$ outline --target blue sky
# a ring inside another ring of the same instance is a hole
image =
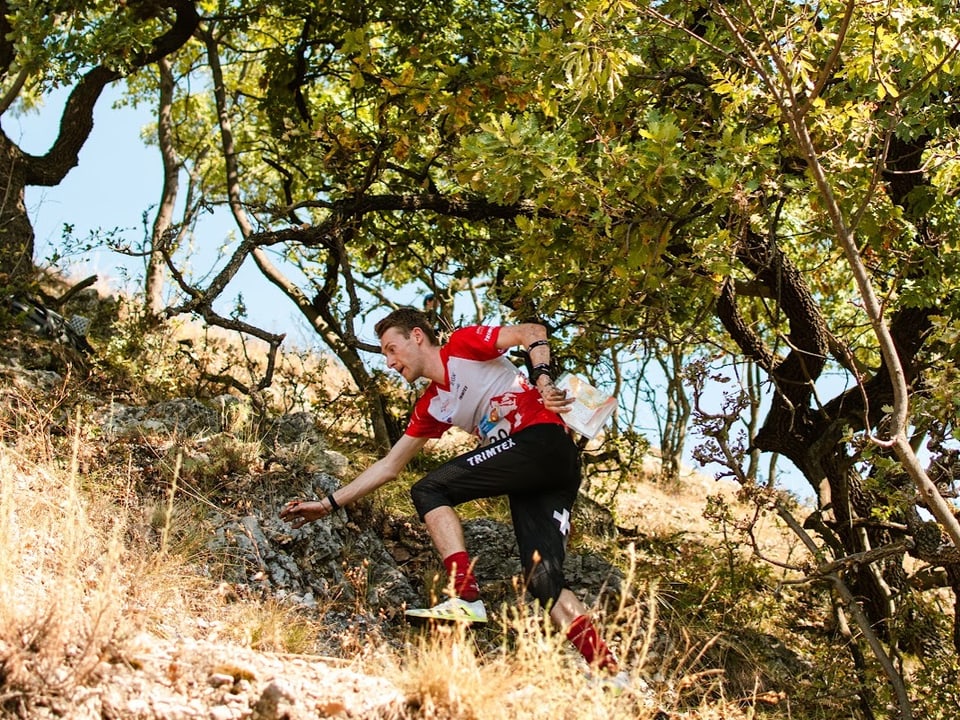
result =
[[[63,223],[73,224],[79,237],[98,227],[108,228],[118,226],[127,228],[131,238],[139,237],[142,212],[160,199],[156,179],[161,170],[159,152],[142,144],[139,134],[144,113],[130,109],[112,109],[108,101],[102,100],[96,110],[94,131],[80,153],[79,163],[58,186],[51,188],[30,187],[27,191],[27,205],[38,242],[38,259],[45,259],[44,248],[59,245]],[[64,98],[58,93],[38,112],[32,112],[12,122],[5,118],[5,129],[28,153],[41,154],[47,151],[56,135]],[[83,259],[84,267],[108,275],[115,273],[116,259],[102,254]]]
[[[119,229],[119,236],[134,246],[140,246],[152,222],[161,193],[162,163],[158,148],[143,141],[140,133],[152,120],[152,108],[115,107],[116,88],[109,88],[96,107],[93,131],[80,153],[78,166],[71,170],[63,182],[53,188],[31,187],[27,189],[26,203],[36,236],[38,261],[42,262],[51,256],[53,249],[61,249],[64,224],[72,224],[74,237],[84,240],[93,231]],[[252,322],[272,332],[284,332],[301,347],[315,343],[304,322],[277,289],[265,282],[254,269],[242,270],[231,285],[230,302],[237,292],[243,292]],[[116,288],[129,290],[142,286],[144,261],[104,250],[67,258],[57,266],[63,271],[68,264],[71,277],[84,277],[95,273]],[[56,93],[48,99],[44,107],[19,118],[4,117],[4,130],[26,150],[34,154],[46,153],[55,137],[65,97],[65,93]],[[229,219],[222,216],[205,222],[198,229],[198,245],[208,248],[206,260],[210,261],[233,227]],[[135,282],[123,283],[124,270]]]

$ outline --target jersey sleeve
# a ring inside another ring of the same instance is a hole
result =
[[[505,350],[499,349],[496,345],[500,331],[500,326],[477,325],[462,328],[451,334],[447,346],[450,353],[468,359],[481,361],[494,359],[504,354]]]
[[[405,430],[405,434],[415,437],[436,439],[440,437],[453,425],[436,420],[429,412],[429,392],[415,403],[414,408]]]

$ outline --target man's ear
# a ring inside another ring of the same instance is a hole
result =
[[[425,335],[422,329],[418,327],[415,327],[411,329],[410,337],[411,336],[417,344],[422,344],[423,340],[425,339]]]

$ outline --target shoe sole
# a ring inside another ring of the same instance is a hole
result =
[[[483,624],[488,622],[487,618],[483,617],[462,615],[453,615],[436,613],[432,613],[428,608],[424,610],[407,610],[404,615],[412,621],[428,622],[430,621],[446,623]]]

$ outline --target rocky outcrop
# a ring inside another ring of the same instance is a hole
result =
[[[208,519],[214,529],[207,546],[212,553],[231,559],[224,569],[224,581],[251,588],[259,596],[270,596],[307,608],[330,605],[331,601],[360,599],[390,620],[403,608],[428,601],[426,579],[440,567],[424,528],[416,517],[386,518],[375,527],[369,527],[370,517],[356,518],[353,508],[295,530],[278,519],[279,504],[274,498],[249,497],[249,514],[212,513]],[[120,438],[157,432],[178,433],[212,438],[237,426],[247,412],[238,399],[222,395],[209,403],[187,398],[175,399],[145,407],[131,407],[115,404],[103,410],[99,421],[105,432]],[[275,459],[291,454],[291,446],[311,448],[310,466],[325,468],[286,481],[288,493],[301,497],[323,497],[341,484],[349,463],[341,454],[327,449],[309,414],[300,412],[276,418],[261,434],[265,452]],[[464,523],[465,540],[476,563],[475,571],[489,596],[505,599],[516,594],[521,568],[511,525],[489,519],[474,519]],[[618,591],[621,575],[599,556],[570,552],[566,565],[570,586],[589,602],[597,601],[599,591]],[[582,532],[604,537],[616,531],[609,510],[585,498],[575,510],[573,525]],[[194,448],[178,445],[184,464],[206,463],[202,441]]]

